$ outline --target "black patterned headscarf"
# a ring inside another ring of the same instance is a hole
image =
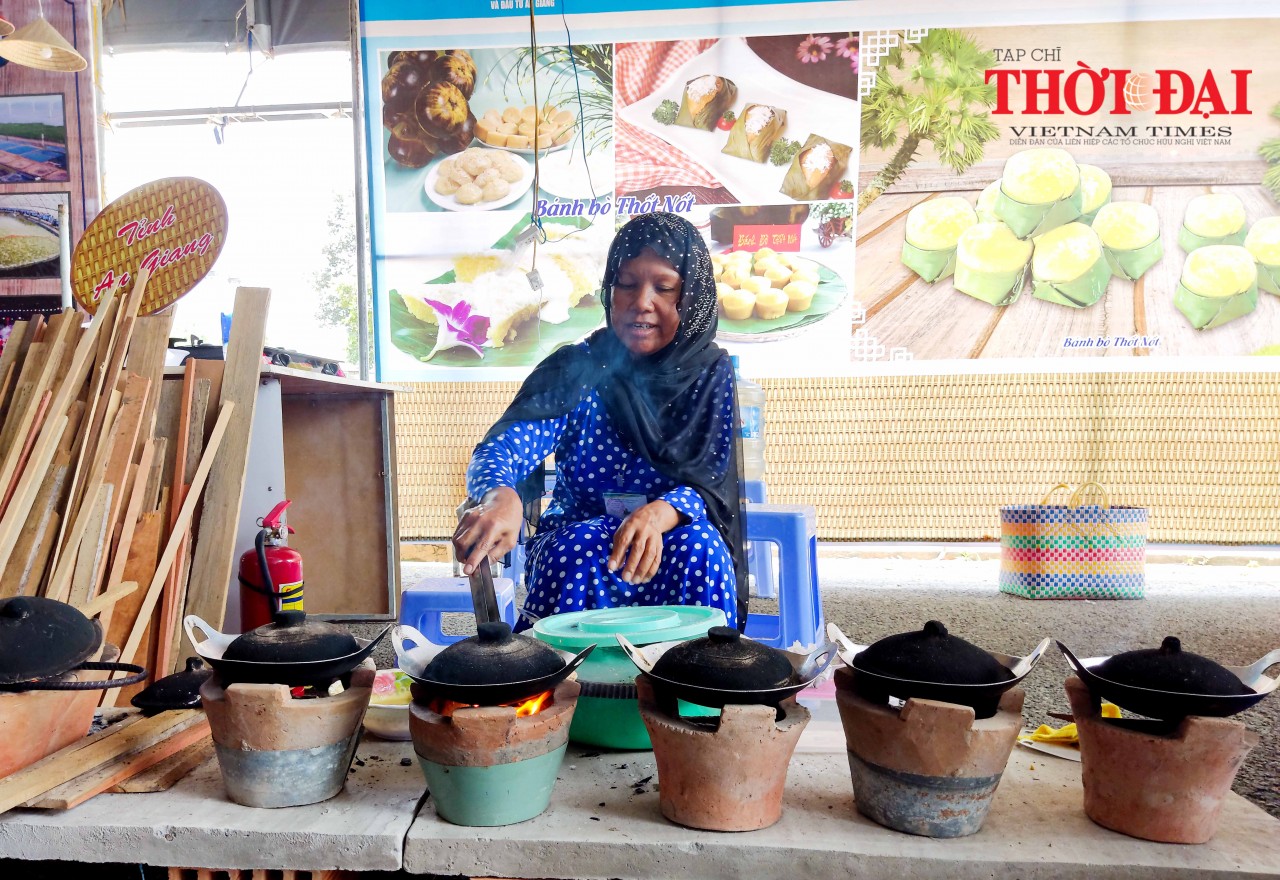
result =
[[[724,427],[723,399],[726,384],[733,394],[734,378],[728,355],[714,342],[718,323],[714,275],[708,247],[694,226],[676,214],[656,213],[635,217],[618,232],[610,246],[601,292],[607,326],[589,336],[584,345],[563,347],[542,361],[524,382],[510,406],[485,436],[488,441],[512,423],[554,418],[570,413],[590,390],[598,389],[611,421],[623,439],[658,470],[679,483],[696,488],[707,506],[708,516],[726,542],[733,557],[737,584],[739,629],[745,625],[748,594],[738,432],[738,410],[735,392],[727,462],[719,443]],[[620,267],[647,248],[670,263],[681,276],[680,321],[672,342],[654,354],[635,358],[612,331],[612,289]],[[534,480],[520,492],[526,502],[542,493],[542,481]]]

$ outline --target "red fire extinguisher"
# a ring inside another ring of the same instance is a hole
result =
[[[246,632],[271,622],[275,612],[279,610],[303,610],[303,589],[304,583],[301,553],[284,545],[288,534],[294,533],[293,529],[281,524],[281,517],[292,501],[286,500],[276,505],[267,516],[259,520],[261,528],[255,540],[255,548],[241,555],[239,568],[240,598],[242,629]]]

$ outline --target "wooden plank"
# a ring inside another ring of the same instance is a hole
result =
[[[22,443],[17,465],[17,469],[4,493],[3,498],[0,502],[0,510],[6,507],[11,499],[24,470],[28,463],[31,452],[47,415],[52,396],[51,392],[45,391],[38,404],[35,419]]]
[[[167,712],[126,725],[109,728],[101,738],[89,737],[87,742],[76,743],[14,773],[0,781],[0,814],[31,800],[80,775],[139,747],[160,742],[171,729],[180,724],[190,724],[190,718],[203,715],[199,710],[183,710],[176,712]]]
[[[197,768],[214,759],[215,752],[211,736],[207,736],[132,778],[116,784],[111,788],[111,792],[126,793],[150,793],[166,791]]]
[[[0,455],[7,456],[20,431],[25,432],[26,428],[23,424],[23,419],[29,412],[32,400],[36,393],[39,376],[46,363],[46,354],[49,344],[37,342],[32,344],[28,358],[21,364],[21,370],[16,379],[14,396],[2,428],[0,428]]]
[[[109,589],[121,581],[138,520],[143,512],[143,503],[146,496],[146,487],[142,474],[150,472],[155,450],[154,441],[148,440],[143,443],[142,452],[136,467],[130,497],[124,512],[120,531],[113,550],[112,563],[105,586]]]
[[[185,438],[185,447],[175,459],[174,487],[171,499],[171,521],[175,520],[204,447],[204,427],[213,380],[206,378],[195,379],[195,370],[191,369],[184,377],[184,391],[188,379],[194,380],[184,403],[180,436]],[[172,650],[173,646],[182,644],[183,634],[182,620],[187,600],[187,591],[184,585],[188,583],[193,557],[189,534],[184,540],[179,552],[180,563],[171,573],[162,595],[161,625],[165,628],[165,637],[159,641],[156,658],[157,670],[176,671],[183,655]],[[199,528],[200,513],[198,510],[192,524],[193,532]]]
[[[80,609],[85,616],[90,618],[103,614],[109,613],[116,604],[123,599],[136,593],[139,587],[138,582],[126,581],[102,593],[86,602]]]
[[[262,350],[271,292],[261,288],[239,288],[237,292],[219,401],[223,408],[229,403],[236,405],[234,421],[227,431],[226,448],[216,463],[203,507],[187,595],[187,612],[197,614],[215,627],[221,627],[235,562],[235,547],[253,418],[262,362]],[[193,650],[184,633],[180,654],[184,656]]]
[[[90,324],[89,329],[80,335],[71,368],[58,389],[50,408],[51,417],[55,418],[68,412],[72,402],[78,395],[92,366],[90,358],[96,346],[96,341],[103,325],[102,320],[108,310],[101,309]],[[63,517],[58,538],[54,545],[55,557],[61,546],[62,531],[65,527],[67,517]],[[73,470],[67,497],[73,497],[75,474],[81,459],[77,457],[77,463]],[[115,287],[104,294],[104,301],[108,306],[114,299]],[[18,517],[19,511],[7,509],[4,515],[5,521],[12,517]],[[0,530],[4,528],[4,523],[0,521]],[[82,443],[80,449],[82,454],[84,448]],[[25,518],[24,510],[21,517]]]
[[[105,555],[108,542],[109,526],[108,517],[116,487],[109,483],[103,483],[99,489],[91,509],[90,518],[76,555],[67,601],[78,608],[85,605],[95,592],[95,579],[100,559]]]
[[[105,463],[105,481],[117,488],[107,515],[109,546],[113,543],[124,506],[132,500],[133,488],[131,475],[139,441],[143,436],[150,395],[151,380],[135,374],[129,374],[126,384],[125,394],[115,428],[116,435],[111,446],[111,452]],[[109,552],[100,559],[93,580],[93,594],[102,583]]]
[[[4,419],[4,414],[7,410],[9,393],[18,373],[17,367],[23,362],[18,355],[26,353],[22,342],[27,330],[28,323],[25,319],[14,323],[11,328],[9,337],[0,356],[0,377],[4,377],[0,383],[0,419]]]
[[[50,423],[48,433],[43,433],[31,455],[31,465],[19,484],[5,516],[0,522],[0,567],[6,568],[20,532],[26,523],[25,513],[29,512],[43,482],[43,475],[47,472],[56,452],[57,442],[68,418],[65,414]],[[20,518],[15,514],[21,510],[24,515]]]
[[[167,379],[162,381],[153,434],[156,439],[165,441],[164,454],[156,460],[162,465],[163,479],[161,485],[171,485],[171,481],[178,447],[180,416],[184,400],[183,381],[175,379]]]
[[[100,766],[43,793],[39,798],[28,801],[25,806],[31,808],[61,810],[70,809],[126,780],[153,767],[160,762],[209,736],[209,723],[207,717],[199,710],[182,710],[193,713],[152,742],[144,741],[133,749]]]
[[[31,516],[22,531],[0,584],[0,598],[17,595],[33,595],[41,581],[46,561],[56,533],[61,494],[69,469],[69,454],[59,448],[55,453],[33,506]]]
[[[136,655],[146,623],[155,608],[169,571],[176,559],[182,537],[187,533],[195,507],[202,494],[211,469],[218,457],[218,453],[224,435],[237,407],[235,403],[229,401],[223,404],[212,436],[202,458],[193,484],[180,513],[179,521],[171,533],[139,610],[139,616],[121,652],[122,657],[132,657]]]
[[[149,584],[155,573],[165,533],[165,517],[159,510],[143,513],[136,526],[128,551],[121,581]],[[112,610],[110,619],[103,624],[107,642],[119,646],[125,645],[138,621],[145,594],[141,589],[123,597]],[[133,691],[129,688],[107,690],[103,696],[102,705],[109,707],[132,697]],[[120,658],[122,662],[139,662],[154,672],[155,668],[149,652],[143,653],[136,651]],[[146,646],[151,644],[154,631],[150,620],[143,620],[139,645]]]
[[[155,450],[149,474],[147,478],[143,506],[144,511],[158,510],[164,470],[164,461],[170,441],[164,437],[154,438]]]
[[[75,510],[74,522],[64,538],[63,548],[46,589],[46,596],[63,601],[70,595],[71,582],[76,562],[76,550],[80,545],[92,519],[93,513],[93,505],[88,503],[81,504],[78,509],[73,508],[74,499],[69,493],[66,511],[67,518],[71,518],[72,511]],[[86,485],[85,498],[96,498],[100,489],[105,483],[105,475],[101,470],[91,473]],[[114,436],[109,434],[103,448],[104,453],[109,455]]]

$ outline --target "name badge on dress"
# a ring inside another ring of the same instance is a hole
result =
[[[625,518],[647,504],[650,500],[644,494],[604,492],[605,509],[607,514],[621,520]]]

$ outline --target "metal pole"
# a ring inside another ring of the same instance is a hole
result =
[[[59,202],[58,207],[58,215],[60,254],[61,305],[63,309],[71,308],[73,304],[71,281],[71,259],[72,253],[71,244],[70,213],[67,203]]]
[[[366,282],[367,270],[365,250],[367,221],[364,190],[365,168],[362,132],[363,123],[362,76],[359,31],[358,0],[352,0],[350,7],[350,41],[352,57],[353,113],[353,124],[355,175],[356,271],[359,375],[362,380],[369,379],[369,330],[367,317],[369,310],[369,290]]]

